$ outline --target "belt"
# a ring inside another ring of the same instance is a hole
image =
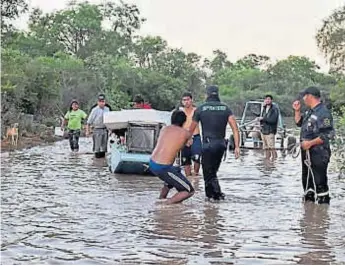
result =
[[[225,141],[225,138],[220,138],[208,137],[204,137],[203,140],[204,142],[219,141]]]

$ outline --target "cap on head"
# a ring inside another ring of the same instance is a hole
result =
[[[98,101],[104,101],[105,99],[105,95],[104,94],[100,94],[98,97]]]
[[[320,98],[321,96],[320,90],[316,87],[309,87],[307,88],[300,93],[300,98],[303,98],[304,96],[309,94],[314,96],[315,97]]]
[[[215,96],[217,95],[218,97],[219,93],[219,90],[217,86],[213,85],[210,85],[212,86],[208,86],[206,89],[206,92],[208,96],[215,95]]]

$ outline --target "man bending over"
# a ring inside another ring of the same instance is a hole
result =
[[[186,120],[186,116],[184,112],[176,109],[171,116],[171,125],[163,128],[160,133],[157,143],[150,160],[149,167],[151,172],[165,182],[160,195],[160,199],[166,199],[170,189],[174,187],[178,192],[172,197],[167,200],[165,204],[172,204],[181,202],[191,197],[194,193],[194,189],[186,177],[181,173],[181,169],[173,165],[176,155],[185,145],[188,140],[192,137],[191,133],[182,127]]]

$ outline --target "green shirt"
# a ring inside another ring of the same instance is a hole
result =
[[[75,111],[74,110],[68,111],[65,116],[65,119],[69,121],[68,122],[67,128],[73,130],[77,130],[82,128],[82,120],[86,119],[87,115],[85,112],[79,109]]]

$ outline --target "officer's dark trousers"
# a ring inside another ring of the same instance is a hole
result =
[[[218,181],[217,174],[219,168],[223,157],[224,152],[226,148],[225,141],[224,139],[215,139],[211,140],[207,139],[203,141],[202,160],[202,165],[205,187],[206,197],[215,199],[219,200],[221,196],[221,189]]]
[[[314,174],[314,178],[316,187],[317,194],[324,193],[329,191],[328,183],[327,170],[331,154],[330,149],[320,146],[314,146],[310,151],[311,167]],[[305,163],[306,157],[306,151],[301,151],[302,165],[302,183],[304,191],[310,189],[315,190],[313,181],[311,173],[309,175],[309,179],[307,182],[308,174],[308,168]],[[329,202],[329,195],[324,196],[318,196],[318,203],[325,203]],[[305,199],[308,200],[314,201],[314,197],[315,197],[314,193],[308,193]],[[308,187],[306,186],[308,182]]]

